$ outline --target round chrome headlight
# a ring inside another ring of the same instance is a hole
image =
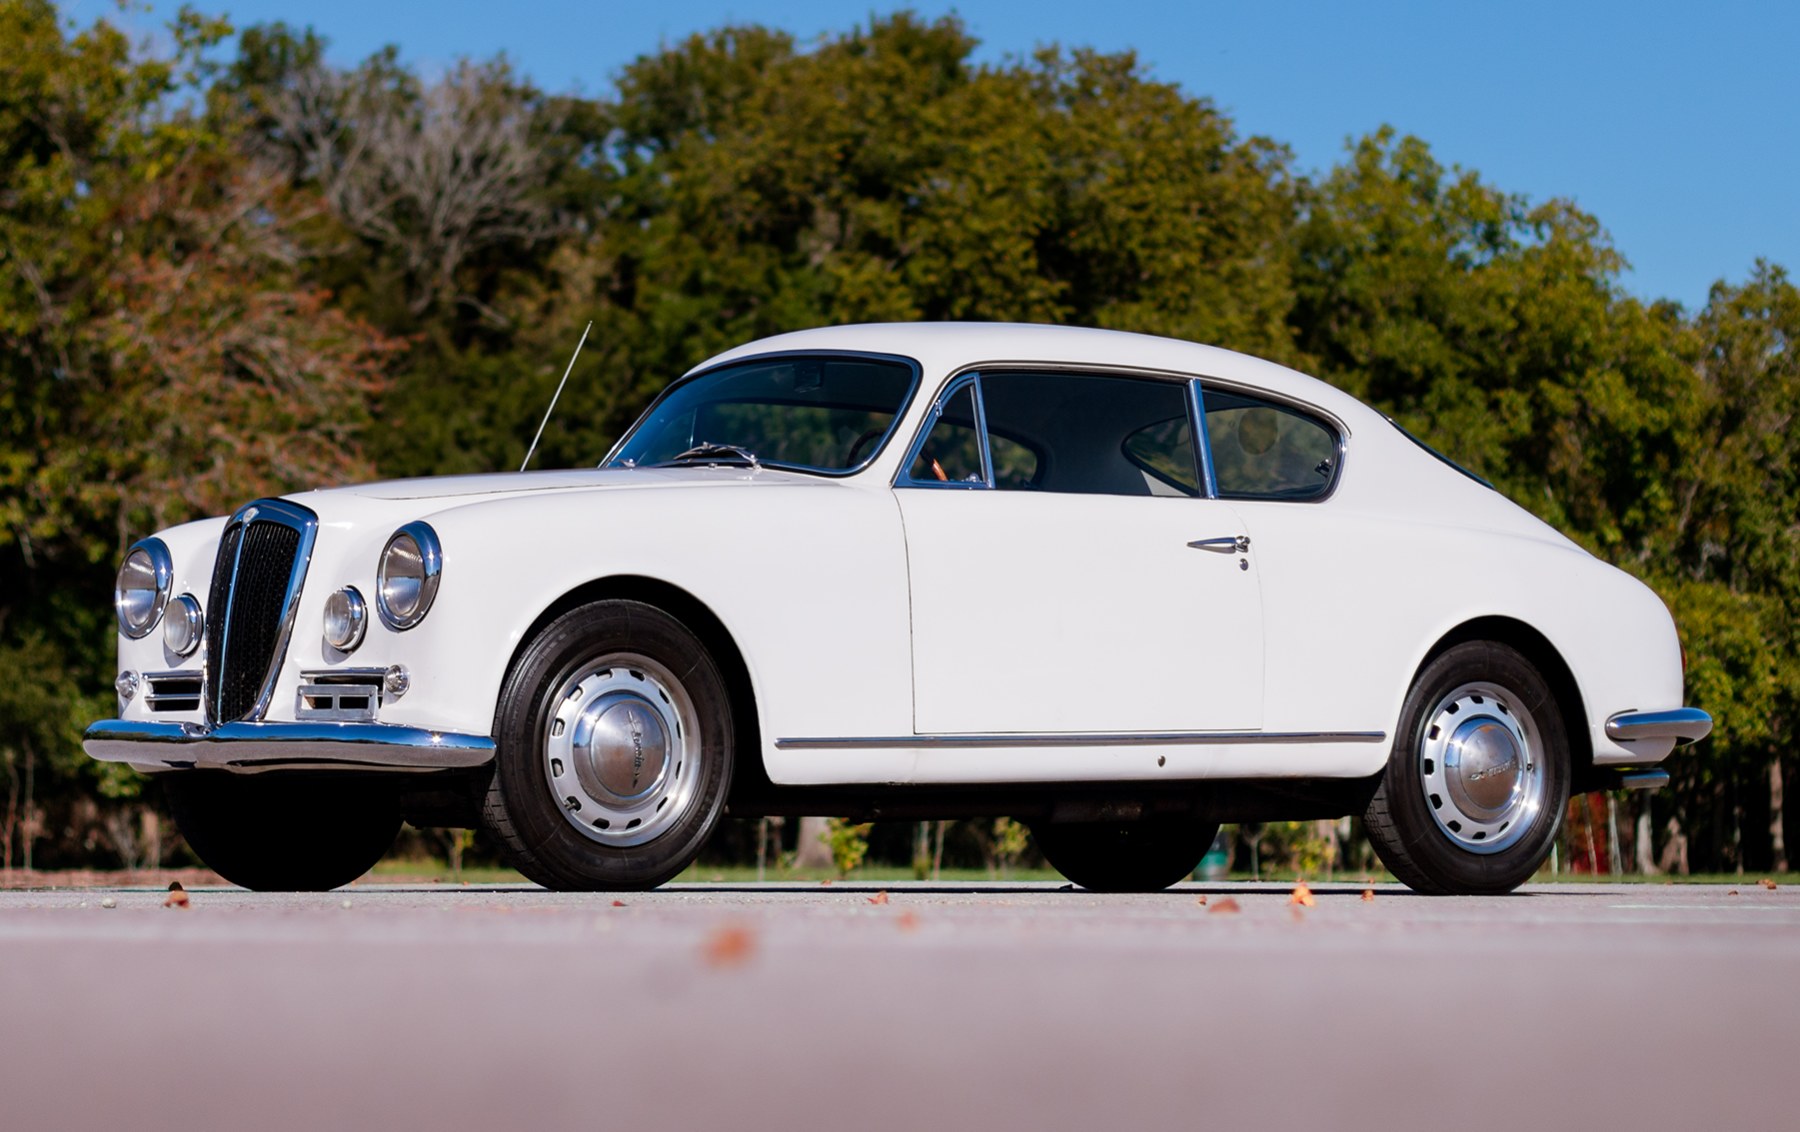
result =
[[[433,529],[423,522],[413,522],[399,529],[389,540],[382,553],[377,572],[377,604],[382,620],[393,630],[406,630],[418,624],[428,612],[437,591],[442,564],[441,546]]]
[[[163,641],[168,651],[179,657],[189,656],[197,649],[202,638],[204,627],[203,613],[199,601],[189,594],[182,594],[169,604],[164,622]]]
[[[128,552],[116,578],[115,589],[115,608],[120,632],[130,639],[141,639],[154,628],[166,605],[173,578],[172,560],[166,547],[159,539],[149,538],[136,543]]]
[[[326,599],[323,621],[323,635],[326,643],[343,653],[353,652],[363,640],[367,625],[366,604],[359,591],[354,586],[347,586],[333,593]]]

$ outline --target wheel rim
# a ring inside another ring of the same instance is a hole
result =
[[[1542,742],[1534,719],[1516,695],[1497,685],[1477,682],[1462,685],[1441,698],[1425,720],[1419,744],[1418,771],[1426,802],[1440,830],[1458,847],[1476,854],[1493,854],[1514,845],[1534,827],[1547,791]]]
[[[681,682],[662,664],[636,653],[612,653],[582,664],[558,685],[542,745],[544,777],[567,821],[591,841],[617,847],[640,845],[659,836],[689,813],[698,796],[699,726],[696,711]]]

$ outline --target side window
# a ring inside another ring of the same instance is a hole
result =
[[[1149,486],[1154,494],[1197,496],[1202,493],[1193,456],[1193,442],[1189,418],[1184,415],[1151,424],[1128,435],[1124,441],[1124,455],[1153,479]]]
[[[996,488],[1078,494],[1198,496],[1200,491],[1185,383],[1095,374],[1006,372],[981,374],[980,385],[988,437],[993,456]]]
[[[1235,393],[1207,390],[1204,394],[1206,427],[1213,468],[1221,498],[1297,500],[1316,499],[1329,491],[1337,471],[1338,438],[1334,430],[1310,416],[1286,406]]]
[[[918,483],[986,484],[975,406],[974,384],[964,385],[947,399],[938,418],[918,450],[908,471],[908,477]]]

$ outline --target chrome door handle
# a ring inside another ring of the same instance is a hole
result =
[[[1246,535],[1207,538],[1186,543],[1187,547],[1222,553],[1247,553],[1250,547],[1250,538]]]

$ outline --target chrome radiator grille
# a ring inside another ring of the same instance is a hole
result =
[[[318,519],[310,510],[285,501],[263,499],[240,510],[227,525],[221,540],[206,612],[205,690],[208,719],[216,723],[263,716],[285,652],[311,552]]]

